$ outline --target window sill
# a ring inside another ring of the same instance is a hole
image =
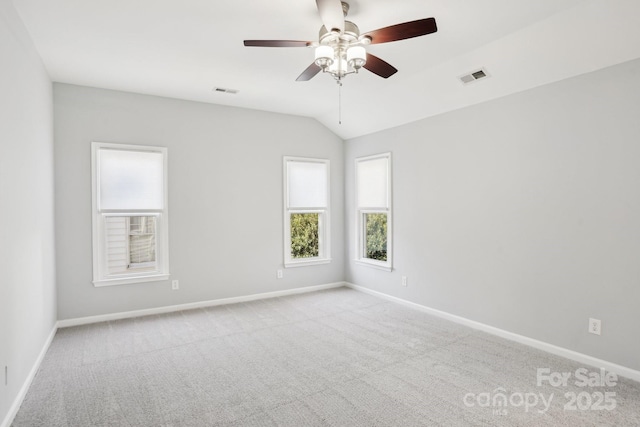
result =
[[[322,259],[309,260],[299,261],[295,261],[285,262],[284,267],[287,268],[292,268],[308,266],[317,265],[328,264],[331,262],[331,258],[324,258]]]
[[[131,276],[122,278],[97,280],[93,281],[94,287],[101,287],[110,286],[131,284],[147,282],[156,281],[161,281],[168,280],[170,276],[169,274],[154,274],[152,275],[148,275],[131,277]]]
[[[388,272],[392,272],[392,268],[390,265],[373,262],[360,259],[356,259],[355,262],[357,264]]]

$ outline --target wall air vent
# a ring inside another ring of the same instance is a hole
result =
[[[238,90],[232,89],[222,88],[218,87],[214,87],[212,91],[218,93],[237,94],[238,92]]]
[[[464,85],[469,84],[481,79],[483,79],[489,77],[489,75],[486,69],[482,68],[481,69],[468,73],[459,77],[459,79]]]

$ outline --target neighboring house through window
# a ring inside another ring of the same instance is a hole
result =
[[[93,255],[93,282],[95,286],[102,286],[164,280],[169,278],[168,255],[167,165],[167,148],[157,147],[93,142],[92,147]]]

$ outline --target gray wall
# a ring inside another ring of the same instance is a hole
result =
[[[637,338],[640,321],[640,125],[640,61],[635,61],[386,131],[347,141],[345,158],[347,255],[346,280],[387,294],[626,366],[640,370],[640,342]],[[353,158],[385,151],[393,151],[395,251],[395,270],[389,274],[354,264]],[[602,337],[587,333],[588,317],[602,319]],[[402,275],[408,276],[408,288],[400,287]]]
[[[2,424],[54,326],[56,318],[53,194],[53,128],[51,83],[30,39],[10,1],[0,1],[0,8],[0,152],[0,269],[2,276],[0,283],[0,424]],[[5,387],[5,366],[8,366],[8,383]]]
[[[55,83],[54,88],[55,144],[58,310],[60,319],[66,319],[247,295],[343,281],[344,273],[343,215],[343,141],[314,120],[298,117]],[[171,278],[180,280],[180,291],[172,291],[169,281],[96,288],[92,285],[90,145],[92,141],[168,146],[169,172],[169,234]],[[333,263],[326,265],[284,269],[284,279],[276,279],[276,270],[282,267],[283,224],[282,159],[285,155],[326,158],[331,160],[332,246]]]

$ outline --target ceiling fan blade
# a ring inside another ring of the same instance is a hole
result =
[[[244,40],[244,46],[251,47],[307,47],[313,43],[308,41],[284,40]]]
[[[377,75],[386,79],[396,73],[398,70],[394,67],[385,61],[371,54],[367,53],[367,58],[364,67],[366,69]]]
[[[436,22],[434,18],[427,18],[414,21],[407,22],[386,27],[363,34],[363,36],[369,37],[371,40],[371,44],[376,44],[397,41],[425,35],[433,33],[437,31]]]
[[[328,31],[337,30],[342,33],[344,30],[344,13],[341,0],[316,0],[316,2],[321,19],[325,27]]]
[[[304,70],[302,74],[295,80],[297,81],[308,81],[321,71],[321,67],[320,67],[314,63],[312,63],[308,68]]]

